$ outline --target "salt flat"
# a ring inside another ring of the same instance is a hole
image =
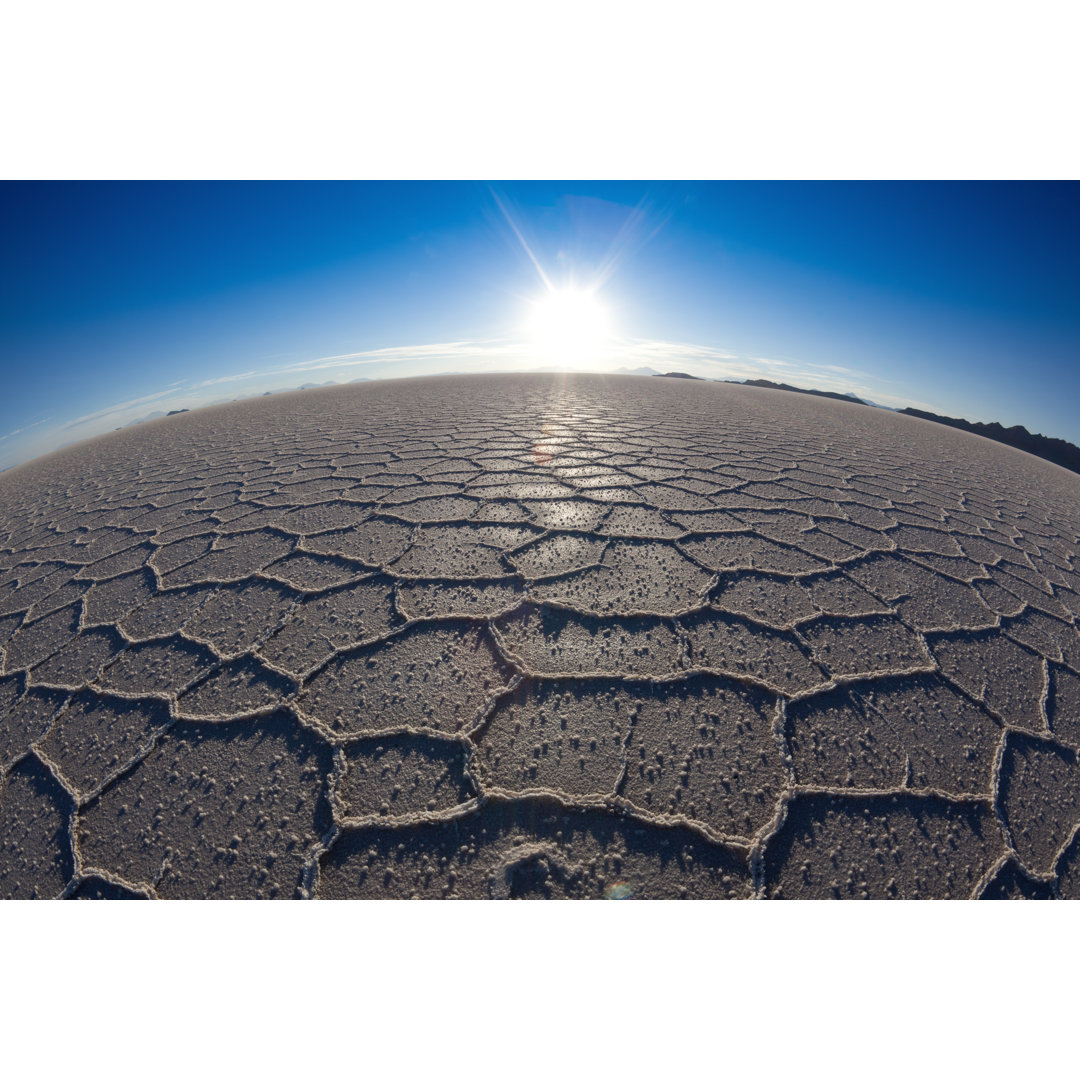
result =
[[[635,377],[509,375],[378,382],[265,397],[159,420],[59,452],[0,476],[0,894],[9,897],[1072,897],[1080,894],[1080,477],[1010,448],[938,425],[858,405],[742,386]]]

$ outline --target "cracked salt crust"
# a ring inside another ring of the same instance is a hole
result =
[[[1071,897],[1080,894],[1080,483],[1075,476],[1006,447],[889,413],[746,387],[641,379],[533,375],[408,380],[278,395],[176,416],[62,451],[0,476],[0,895],[15,897],[750,897],[893,896]]]

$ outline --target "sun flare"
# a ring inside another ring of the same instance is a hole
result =
[[[610,339],[607,311],[590,292],[567,289],[552,292],[540,300],[533,303],[527,328],[532,341],[549,358],[563,362],[586,359]]]

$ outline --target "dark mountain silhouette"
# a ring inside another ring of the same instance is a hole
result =
[[[657,377],[661,377],[687,379],[702,381],[701,377],[691,375],[686,373],[678,372],[669,372],[665,373],[653,373]]]
[[[976,434],[1030,453],[1075,472],[1080,473],[1080,448],[1062,439],[1031,433],[1023,426],[1017,425],[1006,428],[997,422],[985,423],[944,416],[908,407],[898,411],[904,414],[939,423]]]
[[[1016,448],[1080,474],[1080,448],[1062,439],[1031,433],[1023,426],[1017,425],[1007,428],[997,422],[985,423],[944,416],[908,407],[893,411],[967,431]],[[801,388],[764,379],[744,380],[745,385],[784,390],[882,408],[853,395]]]
[[[820,396],[842,401],[864,405],[870,404],[850,393],[842,394],[843,393],[800,388],[788,384],[778,383],[764,379],[744,380],[744,385],[754,386],[762,388],[783,390],[816,396]]]

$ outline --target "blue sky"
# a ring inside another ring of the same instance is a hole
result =
[[[0,468],[161,411],[312,383],[435,373],[567,366],[609,371],[644,366],[721,378],[767,377],[980,420],[998,420],[1080,443],[1080,198],[1071,183],[319,183],[6,183],[1,187],[4,243],[0,246],[0,354],[5,390],[0,403]],[[544,351],[531,329],[532,303],[547,294],[542,273],[553,288],[587,290],[607,313],[606,337],[572,356]]]

